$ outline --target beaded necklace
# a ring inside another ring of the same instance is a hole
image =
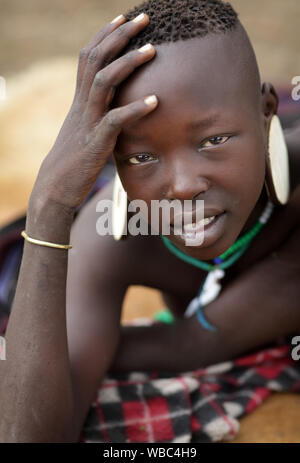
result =
[[[170,252],[182,260],[194,266],[203,270],[208,271],[208,275],[200,287],[198,294],[189,304],[184,314],[184,318],[189,318],[197,312],[197,317],[200,323],[207,329],[216,332],[216,328],[207,321],[204,316],[201,308],[216,299],[221,290],[220,279],[225,276],[225,270],[235,263],[245,252],[251,244],[252,240],[256,237],[263,227],[268,221],[273,211],[274,207],[272,202],[268,200],[267,205],[255,225],[246,233],[235,241],[229,249],[219,256],[213,259],[214,264],[199,260],[186,254],[179,249],[164,236],[161,235],[163,242]]]

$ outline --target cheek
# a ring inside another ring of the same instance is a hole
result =
[[[227,190],[232,192],[235,199],[235,205],[239,207],[243,207],[245,214],[250,214],[260,196],[264,185],[265,175],[265,155],[264,146],[260,143],[253,144],[244,144],[242,155],[232,160],[232,164],[230,169],[231,173],[230,178],[224,186]]]
[[[118,172],[123,185],[127,193],[129,200],[134,200],[138,199],[150,203],[151,199],[159,199],[158,189],[159,190],[155,175],[153,175],[153,171],[149,170],[148,174],[144,167],[129,166],[123,163],[118,165],[117,166]]]
[[[154,204],[151,202],[156,200],[160,202],[161,198],[160,191],[155,175],[146,175],[145,170],[124,165],[126,166],[118,166],[118,172],[123,185],[127,193],[128,200],[131,202],[136,200],[143,201],[142,208],[137,210],[148,223],[151,223],[151,211]]]

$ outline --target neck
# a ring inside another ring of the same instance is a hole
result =
[[[268,200],[268,196],[266,190],[266,188],[264,187],[258,200],[255,206],[247,220],[245,224],[238,237],[238,238],[243,235],[251,229],[257,222],[266,205]]]

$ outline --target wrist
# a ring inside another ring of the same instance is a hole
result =
[[[57,204],[47,198],[39,198],[38,200],[30,198],[27,213],[25,231],[31,237],[40,240],[47,241],[59,244],[69,244],[70,234],[75,212],[76,211]]]

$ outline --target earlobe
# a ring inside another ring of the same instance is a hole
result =
[[[262,97],[262,110],[265,117],[269,123],[271,119],[274,114],[277,114],[279,99],[276,91],[274,87],[271,83],[267,82],[264,82],[262,86],[262,91],[261,89]]]
[[[112,224],[113,236],[115,240],[118,240],[126,238],[127,232],[127,219],[128,201],[127,194],[123,187],[120,179],[118,173],[115,174],[113,189],[113,193],[112,220]]]
[[[262,111],[267,143],[266,156],[266,173],[265,184],[269,198],[274,204],[279,205],[286,204],[289,198],[290,191],[289,168],[288,152],[280,120],[277,115],[279,100],[277,93],[272,84],[265,82],[262,87]]]
[[[266,153],[266,171],[265,184],[269,198],[275,205],[283,205],[288,202],[290,191],[290,181],[289,166],[288,151],[279,117],[274,113],[271,118],[268,139],[268,149]]]

